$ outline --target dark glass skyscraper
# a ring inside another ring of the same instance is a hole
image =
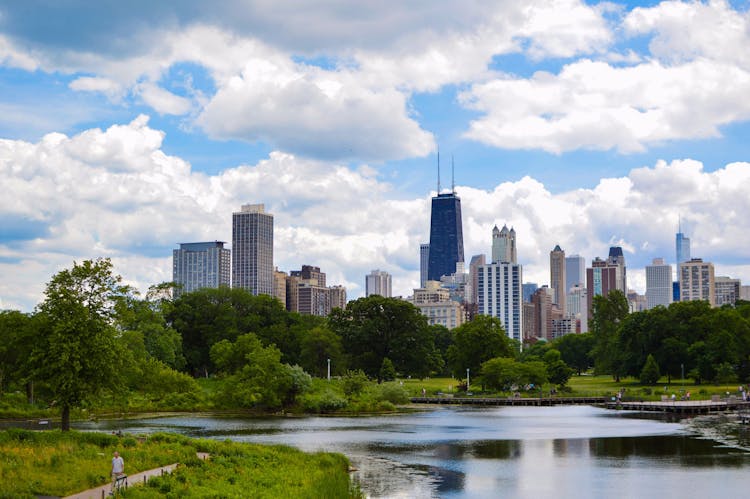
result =
[[[439,281],[441,276],[456,273],[456,262],[464,262],[464,253],[462,227],[461,202],[455,192],[439,194],[432,198],[429,252],[427,279]]]

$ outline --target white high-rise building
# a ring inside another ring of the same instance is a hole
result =
[[[570,290],[567,298],[568,316],[576,318],[580,323],[580,332],[583,333],[588,332],[588,290],[586,286],[582,284],[578,285],[574,285]]]
[[[203,288],[216,288],[230,285],[230,250],[223,247],[225,242],[215,241],[211,242],[181,243],[179,249],[173,250],[173,282],[182,285],[174,290],[174,298],[178,297],[183,293],[191,292]]]
[[[366,276],[366,296],[377,295],[388,298],[392,296],[392,277],[388,272],[377,270],[372,270],[370,274]]]
[[[264,294],[273,296],[275,291],[273,257],[273,215],[264,212],[264,204],[250,204],[241,206],[241,211],[233,213],[232,236],[232,287],[246,289],[255,295]]]
[[[650,309],[660,305],[667,307],[672,302],[673,292],[673,284],[672,269],[671,265],[665,263],[664,258],[654,258],[651,265],[646,266],[646,307]]]
[[[513,228],[509,230],[505,224],[501,230],[494,226],[492,233],[492,263],[498,262],[505,263],[517,263],[516,240],[516,234]]]
[[[522,342],[523,310],[522,281],[522,266],[516,263],[509,263],[495,263],[478,266],[478,313],[499,318],[505,328],[507,335],[512,338]]]
[[[565,292],[568,294],[575,285],[585,286],[586,278],[586,263],[584,257],[577,255],[573,255],[571,256],[566,256],[565,261]]]

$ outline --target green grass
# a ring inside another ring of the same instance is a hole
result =
[[[360,497],[359,492],[352,488],[347,470],[348,462],[344,456],[337,454],[307,454],[292,448],[279,446],[266,446],[192,439],[179,435],[155,434],[143,440],[100,433],[44,431],[7,430],[0,432],[0,498],[30,498],[40,495],[64,496],[109,483],[110,456],[117,449],[125,460],[127,473],[131,474],[173,463],[181,463],[174,475],[156,479],[145,486],[130,487],[125,497]],[[211,459],[204,461],[196,457],[198,451],[211,453]],[[318,490],[326,491],[324,496],[316,495]]]
[[[587,375],[578,376],[573,375],[568,382],[569,392],[558,392],[558,397],[610,397],[625,388],[625,398],[648,400],[660,400],[661,395],[671,396],[672,392],[679,398],[686,392],[690,392],[692,400],[708,400],[713,395],[725,396],[728,391],[730,395],[739,395],[738,388],[739,384],[722,384],[716,385],[706,384],[696,385],[692,380],[672,379],[670,384],[664,376],[657,385],[650,386],[642,385],[635,377],[621,378],[621,382],[615,382],[612,376],[606,375],[601,376]],[[423,380],[413,379],[403,379],[404,386],[412,397],[422,396],[422,387],[426,390],[428,396],[435,396],[439,393],[466,396],[465,392],[457,391],[458,381],[452,378],[432,378]],[[472,393],[476,396],[509,396],[507,392],[491,392],[481,393],[479,384],[472,384]],[[539,397],[539,391],[532,392],[522,392],[522,396]],[[543,385],[542,390],[546,396],[549,392],[551,385]]]

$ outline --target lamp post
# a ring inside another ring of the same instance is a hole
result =
[[[331,360],[329,357],[327,360],[327,379],[330,383],[331,375]]]
[[[468,367],[466,371],[467,375],[467,386],[466,391],[467,389],[467,395],[470,389],[470,370]]]

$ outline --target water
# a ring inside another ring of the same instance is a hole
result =
[[[704,417],[682,422],[667,422],[630,413],[617,412],[585,406],[556,407],[446,408],[417,413],[366,417],[313,417],[225,418],[213,416],[182,416],[77,424],[80,429],[142,433],[168,431],[199,437],[261,443],[287,444],[309,451],[335,451],[347,455],[356,469],[354,476],[369,497],[442,498],[600,498],[741,497],[750,489],[750,434],[729,417]]]

